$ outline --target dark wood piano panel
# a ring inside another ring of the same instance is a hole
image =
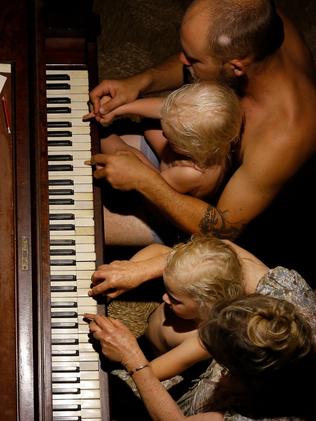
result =
[[[44,99],[40,100],[39,94],[44,84],[38,76],[41,71],[39,53],[41,40],[39,35],[37,14],[40,10],[40,3],[14,0],[2,4],[0,20],[0,62],[12,63],[11,84],[11,92],[7,94],[11,112],[12,136],[1,135],[1,159],[6,162],[1,168],[1,241],[5,249],[1,254],[1,308],[3,317],[1,319],[1,352],[0,367],[1,417],[7,420],[35,420],[34,404],[37,400],[35,390],[37,368],[34,357],[35,347],[37,343],[37,316],[33,310],[37,302],[37,291],[34,287],[39,277],[39,271],[34,269],[37,260],[46,261],[45,244],[39,246],[33,223],[37,218],[37,202],[42,195],[42,191],[38,189],[33,177],[35,157],[42,152],[38,148],[40,136],[45,133],[45,124],[39,124],[45,114]],[[42,231],[45,225],[45,216],[42,221],[38,221],[38,232]]]
[[[0,418],[9,421],[52,421],[51,389],[50,324],[49,243],[46,120],[46,93],[45,64],[56,62],[72,64],[85,63],[86,67],[96,60],[95,34],[89,35],[87,24],[80,30],[82,20],[92,23],[88,18],[86,8],[92,9],[92,1],[24,0],[11,0],[2,4],[0,18],[0,63],[10,63],[12,67],[11,78],[7,80],[2,94],[6,96],[11,113],[12,134],[7,134],[4,112],[0,108],[0,154],[2,162],[0,169],[1,184],[0,189],[0,236],[2,245],[0,253],[0,306],[2,315],[0,323]],[[80,5],[85,11],[77,24],[64,24],[71,14],[73,19],[81,14]],[[97,242],[102,243],[102,218],[98,218],[100,226]],[[96,84],[98,74],[91,72],[91,86]],[[98,253],[98,264],[103,260],[102,248]],[[101,215],[101,205],[95,213]],[[70,6],[66,14],[64,4]],[[104,419],[109,417],[107,407]]]

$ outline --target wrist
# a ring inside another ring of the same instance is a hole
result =
[[[145,364],[143,364],[139,366],[135,367],[129,371],[128,372],[129,375],[132,376],[136,373],[142,370],[150,367],[149,363]]]
[[[151,69],[149,69],[132,77],[136,82],[139,88],[139,91],[141,95],[150,92],[150,86],[152,85],[153,81]]]
[[[137,368],[144,366],[149,364],[148,360],[145,357],[141,350],[138,351],[133,353],[133,351],[130,351],[128,356],[127,359],[122,361],[122,364],[129,373],[131,372],[138,371]]]

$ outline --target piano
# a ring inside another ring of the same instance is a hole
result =
[[[99,20],[93,13],[93,5],[91,0],[11,0],[2,5],[0,21],[0,83],[1,93],[0,128],[1,183],[0,194],[0,235],[2,246],[0,254],[0,306],[2,315],[0,323],[0,418],[9,421],[108,421],[110,417],[108,382],[107,374],[100,367],[99,356],[88,339],[88,325],[81,319],[84,312],[103,312],[104,306],[87,296],[91,275],[97,265],[103,262],[103,242],[102,209],[99,189],[94,186],[91,168],[83,163],[98,149],[98,128],[80,119],[88,110],[88,92],[97,82],[96,40]]]

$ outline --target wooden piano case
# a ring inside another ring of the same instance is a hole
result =
[[[0,306],[1,310],[0,331],[0,418],[9,421],[52,421],[50,311],[49,260],[48,183],[46,109],[46,93],[45,68],[47,63],[78,64],[94,68],[89,74],[91,87],[97,83],[95,40],[99,23],[92,13],[92,1],[24,0],[11,0],[2,4],[0,18],[0,73],[6,80],[1,92],[0,127],[0,155],[2,163],[0,167],[0,235],[1,242],[0,261]],[[95,193],[95,211],[98,219],[96,243],[102,246],[101,205]],[[97,263],[103,262],[103,254],[101,246],[97,254]],[[103,419],[108,420],[108,405],[106,400]],[[91,134],[97,134],[94,127]],[[8,123],[11,129],[8,133]]]

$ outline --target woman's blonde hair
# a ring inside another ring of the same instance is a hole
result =
[[[266,372],[272,372],[307,355],[311,350],[313,342],[311,328],[300,316],[293,304],[286,301],[267,296],[255,294],[233,300],[220,302],[212,308],[208,321],[199,328],[199,334],[202,342],[216,360],[227,368],[233,373],[239,372],[243,375],[255,375]]]
[[[232,142],[236,141],[240,134],[242,122],[242,114],[240,104],[238,98],[232,89],[217,82],[209,82],[205,81],[191,84],[185,85],[168,95],[164,101],[161,112],[162,127],[171,147],[175,147],[180,153],[189,157],[195,163],[202,168],[217,164],[222,164],[228,156]]]
[[[174,279],[179,287],[195,301],[199,304],[199,316],[202,318],[209,314],[210,309],[216,301],[227,298],[234,298],[243,294],[244,290],[241,264],[235,251],[225,242],[215,237],[209,236],[195,235],[191,240],[186,243],[177,244],[171,251],[168,256],[166,266],[164,272],[164,276]]]

